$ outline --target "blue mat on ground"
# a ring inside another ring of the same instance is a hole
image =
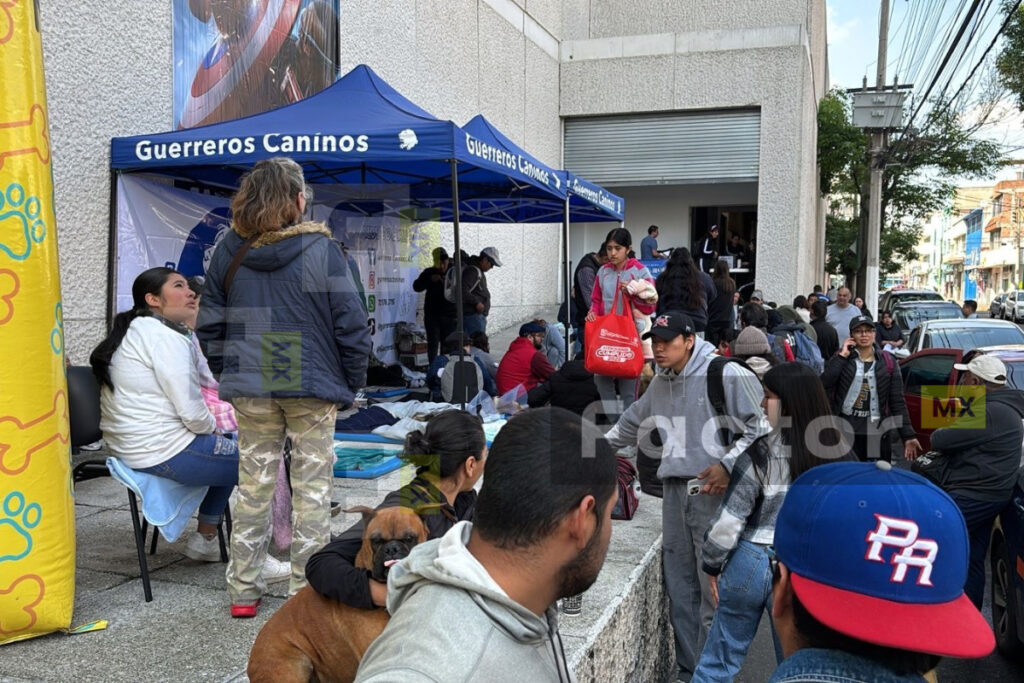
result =
[[[396,389],[373,391],[369,391],[365,392],[365,396],[369,398],[389,398],[403,396],[410,392],[409,388],[394,388]]]
[[[399,456],[403,445],[377,437],[376,441],[349,438],[350,435],[343,435],[344,439],[334,441],[334,450],[337,458],[333,470],[335,477],[347,478],[370,479],[376,478],[400,468],[403,463]],[[375,435],[356,435],[360,436],[377,436]]]
[[[334,437],[335,441],[349,441],[367,443],[390,444],[403,444],[401,440],[392,439],[368,432],[364,433],[360,432],[335,432]]]

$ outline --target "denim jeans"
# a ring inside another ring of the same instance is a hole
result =
[[[740,541],[719,577],[719,603],[692,682],[732,681],[740,670],[750,645],[754,640],[763,612],[767,612],[771,621],[772,597],[772,577],[766,547],[745,541]],[[772,623],[772,631],[777,663],[781,663],[783,656],[778,638]]]
[[[622,411],[627,410],[635,400],[639,382],[639,378],[626,379],[610,377],[601,375],[594,375],[594,383],[603,402],[608,406],[618,406],[618,401],[621,400]]]
[[[967,527],[969,543],[969,558],[968,573],[964,591],[970,600],[980,611],[982,607],[985,585],[985,560],[989,547],[992,526],[996,518],[1010,501],[995,502],[978,500],[953,492],[951,496],[963,515]]]
[[[219,524],[229,498],[238,481],[238,442],[230,438],[216,434],[199,435],[182,451],[164,462],[138,471],[173,480],[184,485],[210,487],[199,508],[198,520],[202,523],[215,525]]]
[[[486,333],[487,318],[484,314],[474,313],[472,314],[465,314],[463,317],[463,329],[464,337],[467,341],[475,332],[482,332]]]

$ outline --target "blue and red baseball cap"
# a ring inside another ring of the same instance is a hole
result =
[[[916,473],[892,468],[888,463],[839,462],[817,466],[804,473],[791,485],[777,519],[774,541],[775,555],[789,569],[794,592],[812,616],[830,628],[855,639],[888,647],[943,656],[974,658],[987,656],[996,646],[991,628],[963,591],[968,569],[969,547],[966,525],[960,510],[946,493]]]

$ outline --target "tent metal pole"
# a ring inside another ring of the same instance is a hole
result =
[[[459,196],[457,159],[450,159],[451,167],[452,197],[452,218],[455,256],[454,260],[456,271],[455,281],[457,295],[456,302],[457,325],[456,330],[461,342],[459,346],[459,369],[462,370],[462,363],[465,359],[464,318],[464,304],[462,294],[463,290],[462,281],[463,264],[461,254],[460,226],[459,213]],[[465,396],[464,392],[460,392],[460,406],[463,411],[466,407]]]
[[[116,290],[117,284],[117,237],[118,217],[117,213],[118,199],[117,195],[120,172],[113,169],[110,173],[110,195],[108,221],[108,262],[107,285],[106,318],[106,326],[109,330],[116,314],[117,298]]]
[[[566,361],[572,359],[569,329],[573,323],[571,314],[572,300],[572,264],[570,256],[570,199],[568,193],[564,202],[563,239],[565,271],[565,293],[564,298],[566,305],[566,315],[565,354]]]

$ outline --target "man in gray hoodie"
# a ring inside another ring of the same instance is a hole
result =
[[[486,460],[486,473],[472,522],[460,522],[441,538],[421,544],[389,572],[387,607],[392,619],[364,656],[355,680],[376,683],[396,681],[531,681],[573,681],[557,626],[555,603],[560,598],[582,593],[594,583],[604,562],[611,534],[611,512],[617,499],[615,453],[594,426],[561,408],[538,408],[513,417],[497,436]]]
[[[657,317],[646,338],[651,337],[655,360],[660,369],[644,395],[631,405],[605,437],[616,448],[635,444],[649,456],[662,458],[657,475],[663,482],[663,573],[670,600],[670,616],[674,629],[679,680],[690,681],[715,611],[705,573],[701,569],[701,546],[727,485],[734,461],[758,438],[771,430],[760,404],[764,394],[757,376],[737,363],[728,363],[721,369],[727,419],[722,422],[708,397],[708,370],[717,352],[713,345],[697,337],[692,321],[683,312],[671,311]],[[729,445],[723,445],[714,426],[728,426]]]

